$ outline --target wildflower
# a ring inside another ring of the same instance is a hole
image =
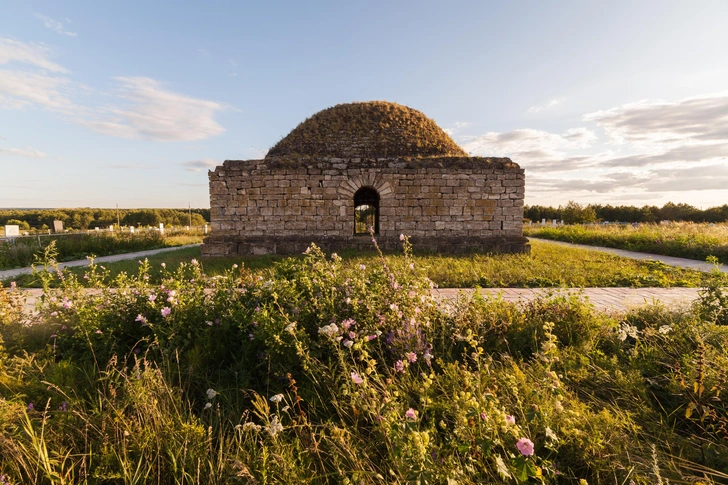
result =
[[[242,429],[244,431],[251,429],[253,430],[257,430],[261,427],[260,426],[252,422],[247,422],[242,425],[243,426],[238,425],[234,428],[238,429]]]
[[[269,434],[273,437],[279,432],[283,431],[283,427],[280,423],[277,416],[274,415],[272,419],[271,420],[268,430]]]
[[[427,365],[430,366],[431,366],[431,360],[433,357],[433,355],[428,351],[427,350],[423,356],[423,357],[425,360]]]
[[[208,388],[206,392],[207,398],[210,400],[216,397],[217,393],[218,392],[211,388]]]
[[[362,384],[363,383],[363,379],[362,378],[359,374],[355,372],[351,372],[351,378],[354,383],[358,385]]]
[[[54,317],[58,315],[58,312],[56,311],[52,311],[50,315],[53,317]]]
[[[67,326],[66,325],[62,325],[61,328],[61,330],[67,330]]]
[[[506,423],[510,425],[515,425],[516,421],[514,416],[510,415],[507,415],[505,418]]]
[[[285,327],[285,331],[286,331],[293,334],[295,331],[296,326],[296,322],[292,322],[292,323],[288,325]]]
[[[205,321],[205,322],[208,326],[212,326],[213,324],[213,322],[211,321]]]
[[[238,264],[233,264],[232,268],[235,269],[239,268],[238,267]]]
[[[66,401],[62,401],[61,406],[60,404],[59,410],[64,412],[67,411],[67,403]]]
[[[634,338],[632,339],[637,339],[639,335],[639,331],[636,326],[631,325],[626,323],[620,325],[618,332],[619,340],[624,341],[629,337]]]
[[[102,330],[98,329],[94,332],[97,334],[103,334]]]
[[[57,335],[55,334],[53,334],[48,337],[52,339],[57,338]]]
[[[209,402],[207,403],[206,403],[203,409],[206,410],[211,408],[212,406],[213,405]]]
[[[154,302],[156,299],[157,295],[153,293],[148,297],[148,299],[150,302]]]
[[[332,323],[319,328],[318,333],[325,336],[332,337],[338,333],[339,332],[339,328],[338,327],[335,323]],[[344,322],[342,322],[343,326]]]
[[[141,264],[139,265],[143,264],[141,260],[138,260],[138,264]]]
[[[167,307],[163,307],[161,311],[162,316],[165,318],[169,316],[171,312],[171,308]]]
[[[287,405],[285,406],[280,410],[283,412],[287,412],[290,408],[291,407]]]
[[[412,408],[410,408],[406,411],[405,416],[406,418],[412,420],[416,420],[417,418],[417,411]]]
[[[278,394],[271,396],[269,399],[271,402],[278,403],[282,401],[284,397],[283,394]]]
[[[65,309],[69,309],[73,306],[73,302],[71,301],[66,297],[64,297],[62,303],[63,308]]]
[[[369,341],[373,340],[377,338],[377,335],[376,334],[372,334],[372,335],[367,336],[367,338]]]
[[[558,437],[557,436],[550,427],[546,427],[545,430],[545,434],[548,439],[554,441],[558,441]]]
[[[30,402],[27,407],[28,412],[29,411],[33,411],[34,409],[34,404],[31,402]]]
[[[166,268],[166,263],[162,262],[161,265],[162,268]]]
[[[351,348],[352,347],[354,342],[348,339],[343,341],[342,345],[347,348]]]
[[[87,280],[89,279],[89,278],[88,274],[84,274],[84,277],[83,278]]]
[[[196,259],[192,259],[191,261],[191,265],[193,266],[197,266],[199,264],[197,260]]]
[[[140,354],[141,350],[138,348],[134,348],[133,353],[134,351],[135,356],[136,355]]]
[[[140,322],[144,324],[147,323],[147,319],[142,314],[138,314],[135,320],[135,322]]]
[[[395,372],[404,373],[404,365],[403,361],[399,360],[395,363],[394,368],[395,368]]]
[[[400,241],[404,241],[405,239],[405,238],[404,234],[400,234],[399,239]]]
[[[486,420],[487,418],[487,414],[483,412],[481,412],[480,415],[481,419]]]
[[[249,340],[252,340],[250,341],[254,340],[254,336],[252,333],[248,335]]]
[[[341,322],[342,327],[346,330],[348,331],[350,327],[356,324],[356,323],[353,319],[349,318]]]
[[[406,355],[407,360],[411,363],[415,363],[417,360],[417,355],[413,352],[408,352]]]
[[[364,264],[360,264],[359,267],[360,270],[363,271],[367,268],[366,267]]]
[[[658,330],[659,333],[665,335],[671,332],[672,331],[672,327],[669,325],[662,325],[664,326],[660,326]]]
[[[516,444],[516,446],[521,454],[524,456],[532,456],[534,453],[534,446],[533,442],[529,439],[524,437],[525,438],[520,438]]]

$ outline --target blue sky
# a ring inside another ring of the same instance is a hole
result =
[[[6,2],[0,16],[0,207],[187,207],[208,207],[207,170],[227,159],[258,158],[307,116],[338,103],[383,99],[414,107],[435,120],[470,154],[509,157],[526,169],[526,204],[559,205],[567,202],[660,205],[670,200],[706,207],[728,202],[728,1],[616,1],[605,3],[575,1],[441,2],[420,1],[346,2],[332,2],[162,2]]]

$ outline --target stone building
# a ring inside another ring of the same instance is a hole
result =
[[[365,102],[339,105],[319,112],[302,123],[276,145],[260,160],[228,160],[209,173],[212,235],[205,239],[202,249],[203,256],[240,254],[301,253],[313,242],[328,251],[346,248],[373,249],[369,231],[373,231],[381,248],[390,249],[400,246],[400,233],[410,236],[415,249],[442,252],[524,252],[530,249],[522,233],[524,190],[524,170],[507,158],[470,157],[433,121],[414,109],[388,102]]]

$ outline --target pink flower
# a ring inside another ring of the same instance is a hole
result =
[[[147,319],[141,314],[138,314],[135,320],[136,322],[147,323]]]
[[[366,266],[364,264],[360,264],[359,267],[360,270],[362,271],[366,269]]]
[[[62,303],[63,308],[65,309],[69,309],[73,306],[73,302],[71,301],[66,297],[64,297]]]
[[[355,372],[351,372],[351,378],[354,383],[358,385],[362,384],[363,383],[363,379],[362,378],[359,374]]]
[[[154,302],[155,301],[157,296],[155,295],[157,294],[151,294],[148,299],[149,299],[150,302]]]
[[[534,453],[534,446],[533,442],[529,439],[524,437],[518,440],[516,446],[521,454],[525,456],[532,456]]]
[[[516,421],[514,416],[510,415],[507,415],[505,418],[506,423],[510,425],[515,425]]]
[[[417,361],[417,355],[413,352],[408,352],[406,355],[408,362],[413,363]]]
[[[405,239],[405,238],[404,234],[400,234],[399,239],[401,240],[399,241],[404,241]]]
[[[161,311],[162,316],[165,318],[169,316],[171,312],[171,308],[167,307],[163,307]]]
[[[487,418],[487,414],[483,412],[481,412],[480,415],[481,419],[486,420]]]
[[[404,371],[404,365],[403,361],[399,360],[394,364],[395,372],[403,373]]]
[[[410,408],[406,411],[405,416],[406,418],[412,420],[416,420],[417,418],[417,411],[416,411],[412,408]]]
[[[103,334],[103,332],[99,329],[98,329],[94,332],[97,334]]]

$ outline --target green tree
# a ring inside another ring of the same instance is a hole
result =
[[[585,207],[580,204],[570,200],[565,207],[561,208],[561,217],[564,222],[568,224],[579,224],[596,222],[597,218],[595,209],[591,206],[587,206]]]

